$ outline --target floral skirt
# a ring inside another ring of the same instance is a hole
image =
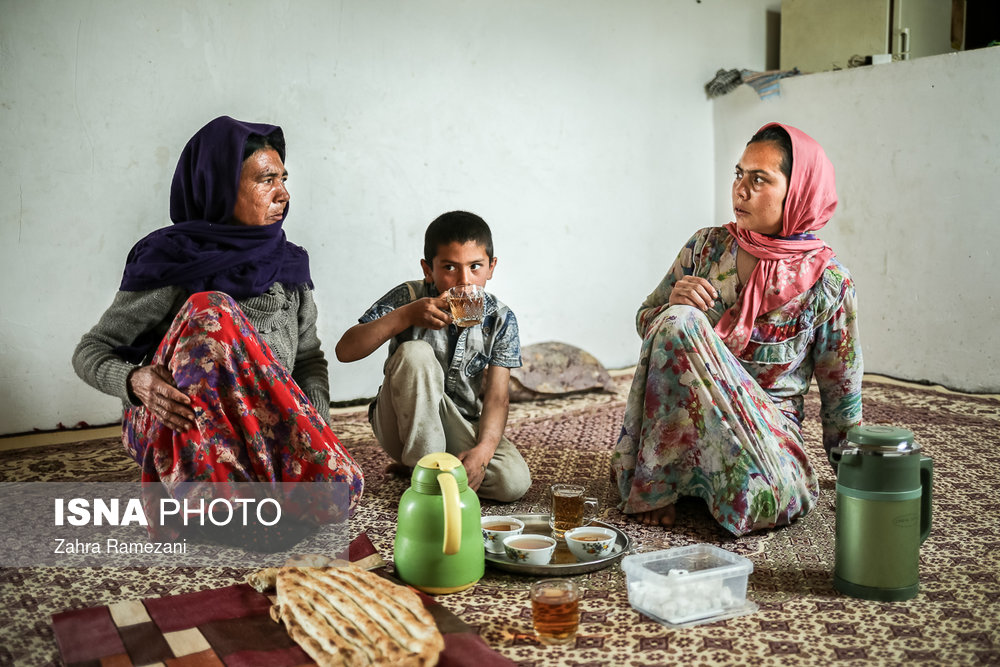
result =
[[[283,366],[276,358],[232,298],[219,292],[203,292],[192,295],[178,313],[156,352],[152,364],[164,364],[171,372],[178,388],[190,397],[197,424],[185,432],[174,432],[143,406],[130,407],[124,415],[123,442],[128,453],[142,466],[142,482],[161,482],[168,490],[189,482],[218,483],[261,482],[336,482],[347,486],[350,512],[362,496],[363,472]]]
[[[667,307],[652,324],[645,337],[627,403],[623,428],[611,460],[626,513],[635,513],[666,507],[684,495],[702,498],[717,521],[736,536],[790,522],[813,508],[819,494],[817,479],[805,453],[799,425],[783,413],[724,344],[702,312],[688,305]]]

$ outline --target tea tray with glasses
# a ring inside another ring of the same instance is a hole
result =
[[[568,576],[596,571],[607,567],[617,562],[631,550],[630,538],[617,528],[595,519],[587,525],[609,529],[615,533],[617,539],[608,554],[591,561],[580,561],[567,547],[563,540],[558,543],[549,563],[536,565],[513,560],[503,553],[493,553],[489,551],[485,552],[486,563],[498,569],[518,574],[554,577]],[[512,515],[524,523],[523,535],[550,535],[549,514]]]

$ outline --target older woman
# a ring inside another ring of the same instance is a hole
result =
[[[317,314],[306,251],[286,240],[282,225],[288,210],[284,140],[281,128],[220,117],[207,124],[192,137],[180,156],[171,187],[170,214],[174,225],[156,230],[138,242],[128,256],[120,289],[99,322],[81,339],[72,359],[77,374],[89,384],[124,401],[123,440],[126,450],[141,465],[143,481],[162,481],[169,489],[183,482],[337,482],[347,485],[352,509],[364,488],[361,470],[328,426],[329,393],[327,364],[316,330]]]
[[[643,340],[621,434],[611,461],[625,512],[646,525],[672,525],[676,501],[683,496],[701,497],[716,520],[735,535],[789,523],[816,505],[818,482],[802,438],[803,399],[814,376],[820,392],[823,445],[827,450],[845,440],[848,429],[861,421],[862,356],[858,337],[854,284],[847,270],[835,259],[833,250],[813,234],[831,218],[837,203],[833,168],[819,144],[794,126],[767,124],[752,137],[737,165],[731,193],[735,222],[698,231],[684,247],[664,279],[646,299],[637,313],[637,329]]]

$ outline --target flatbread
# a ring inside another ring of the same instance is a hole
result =
[[[346,560],[334,559],[318,554],[296,554],[286,560],[284,567],[316,567],[343,566],[349,564]],[[270,567],[250,573],[247,577],[247,582],[257,591],[263,593],[275,590],[277,575],[282,568],[278,567]],[[387,564],[378,554],[374,553],[353,563],[357,567],[366,570],[374,570]]]
[[[444,646],[443,637],[419,596],[412,590],[350,564],[340,562],[333,567],[276,567],[276,603],[271,612],[272,619],[283,621],[290,635],[320,667],[339,665],[401,665],[424,666],[435,665]]]

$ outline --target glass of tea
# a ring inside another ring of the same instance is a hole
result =
[[[598,499],[584,496],[585,487],[573,484],[556,484],[551,486],[551,504],[549,525],[552,530],[552,536],[558,540],[563,540],[566,531],[583,525],[592,521],[596,514],[598,506]]]
[[[580,618],[579,605],[579,589],[574,581],[566,579],[545,579],[533,583],[530,590],[532,609],[532,616],[534,629],[540,641],[546,644],[560,644],[572,641],[577,633]]]
[[[458,285],[448,290],[445,295],[451,314],[453,323],[460,327],[469,327],[481,324],[484,316],[485,298],[485,293],[483,288],[477,285]]]

